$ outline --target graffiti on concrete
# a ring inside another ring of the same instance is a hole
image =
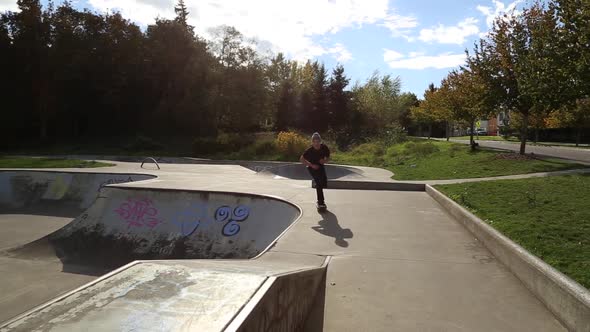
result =
[[[150,199],[140,198],[129,198],[113,211],[118,214],[122,219],[126,221],[129,227],[147,227],[152,228],[163,222],[158,219],[158,210]]]
[[[206,203],[196,203],[183,210],[181,210],[174,216],[173,223],[177,225],[182,236],[189,236],[193,234],[201,224],[203,224],[210,220],[207,215],[208,208]]]
[[[189,236],[195,233],[200,226],[203,226],[213,220],[208,215],[208,205],[205,203],[196,203],[183,210],[181,210],[174,216],[173,223],[179,227],[179,231],[182,236]],[[214,220],[218,222],[226,222],[222,229],[222,234],[225,236],[233,236],[240,232],[240,225],[237,223],[245,221],[248,218],[250,211],[248,207],[244,206],[238,206],[232,209],[230,206],[223,205],[215,210]]]
[[[115,178],[109,179],[100,183],[99,188],[98,186],[97,191],[100,191],[105,185],[116,184],[132,182],[134,181],[130,175],[127,179],[123,178]]]
[[[248,218],[250,211],[248,207],[240,205],[236,207],[232,210],[231,206],[222,206],[217,209],[215,213],[215,220],[218,222],[226,222],[222,230],[222,234],[225,236],[233,236],[237,234],[240,230],[240,223],[244,221]]]
[[[48,188],[46,192],[44,193],[43,198],[46,199],[57,200],[62,199],[67,192],[71,181],[71,176],[64,180],[64,176],[57,176],[54,180],[49,182]]]

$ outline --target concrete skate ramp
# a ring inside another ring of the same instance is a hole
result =
[[[13,319],[0,327],[0,331],[198,331],[301,331],[316,296],[321,296],[327,265],[327,258],[314,256],[315,264],[261,261],[207,260],[135,262],[75,291]]]
[[[261,253],[279,237],[300,215],[300,210],[296,206],[275,198],[255,195],[215,192],[171,190],[111,186],[103,187],[93,205],[68,225],[44,238],[11,251],[11,255],[24,258],[32,258],[57,255],[64,264],[80,264],[105,267],[117,267],[134,260],[158,259],[211,258],[252,258]]]
[[[156,176],[144,174],[108,173],[76,172],[27,171],[0,171],[0,212],[23,212],[35,214],[55,215],[55,214],[74,217],[90,206],[96,198],[100,189],[106,185],[146,180],[155,178]]]
[[[291,164],[287,165],[272,167],[266,169],[259,174],[268,174],[284,178],[298,180],[310,180],[311,176],[305,166],[301,164]],[[337,165],[326,165],[326,172],[329,179],[354,178],[362,178],[363,171],[357,168]]]

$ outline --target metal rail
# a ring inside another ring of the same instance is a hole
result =
[[[148,158],[145,158],[142,162],[140,167],[143,168],[144,163],[147,161],[152,161],[157,167],[159,171],[160,169],[160,167],[158,163],[155,159],[151,157],[146,157]]]

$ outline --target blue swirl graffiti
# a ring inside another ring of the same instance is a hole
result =
[[[173,223],[179,227],[180,232],[182,236],[189,236],[193,234],[199,227],[203,223],[207,222],[207,208],[206,204],[200,203],[196,203],[186,209],[180,211],[174,216]]]
[[[225,236],[233,236],[239,233],[241,226],[237,223],[240,223],[244,221],[248,218],[250,211],[248,207],[240,205],[233,209],[229,206],[222,206],[217,209],[215,213],[215,220],[218,222],[227,222],[222,229],[222,234]]]

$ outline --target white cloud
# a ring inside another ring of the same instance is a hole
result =
[[[422,41],[427,42],[435,42],[443,44],[456,44],[460,45],[464,43],[469,36],[476,35],[480,33],[477,19],[470,17],[460,22],[455,26],[447,26],[441,25],[428,29],[422,29],[418,38]]]
[[[328,53],[332,55],[333,58],[340,63],[345,63],[353,59],[351,52],[347,50],[345,46],[340,43],[336,43],[333,47],[328,49]]]
[[[387,28],[391,31],[393,37],[403,37],[409,41],[411,41],[414,39],[410,35],[413,29],[418,26],[418,20],[413,16],[405,16],[393,13],[387,16],[384,21],[381,25]]]
[[[458,54],[449,52],[433,56],[425,55],[424,53],[416,52],[411,52],[406,56],[396,51],[388,49],[384,49],[384,61],[393,69],[407,69],[420,70],[430,68],[441,69],[457,67],[465,63],[466,55],[462,53]]]
[[[7,11],[16,11],[18,10],[17,1],[18,0],[0,0],[0,13]]]
[[[517,5],[523,2],[523,0],[517,0],[507,5],[500,1],[492,0],[494,7],[491,7],[482,5],[478,5],[477,8],[486,18],[486,24],[490,27],[492,26],[495,19],[499,16],[505,13],[509,13],[516,9]],[[515,11],[515,14],[518,14],[518,11]]]
[[[314,37],[336,33],[346,28],[358,28],[365,24],[375,24],[381,22],[389,15],[388,0],[301,0],[296,2],[284,0],[261,0],[255,1],[233,0],[184,0],[190,12],[189,22],[196,27],[196,32],[205,37],[211,27],[222,25],[231,25],[248,37],[255,37],[259,40],[269,42],[275,51],[285,52],[293,58],[301,60],[328,54],[336,54],[342,60],[350,60],[350,52],[339,49],[337,45],[328,46],[323,42],[314,42]],[[152,23],[155,17],[170,18],[174,16],[173,7],[176,0],[87,0],[93,7],[101,11],[112,10],[120,10],[124,16],[144,25]]]

